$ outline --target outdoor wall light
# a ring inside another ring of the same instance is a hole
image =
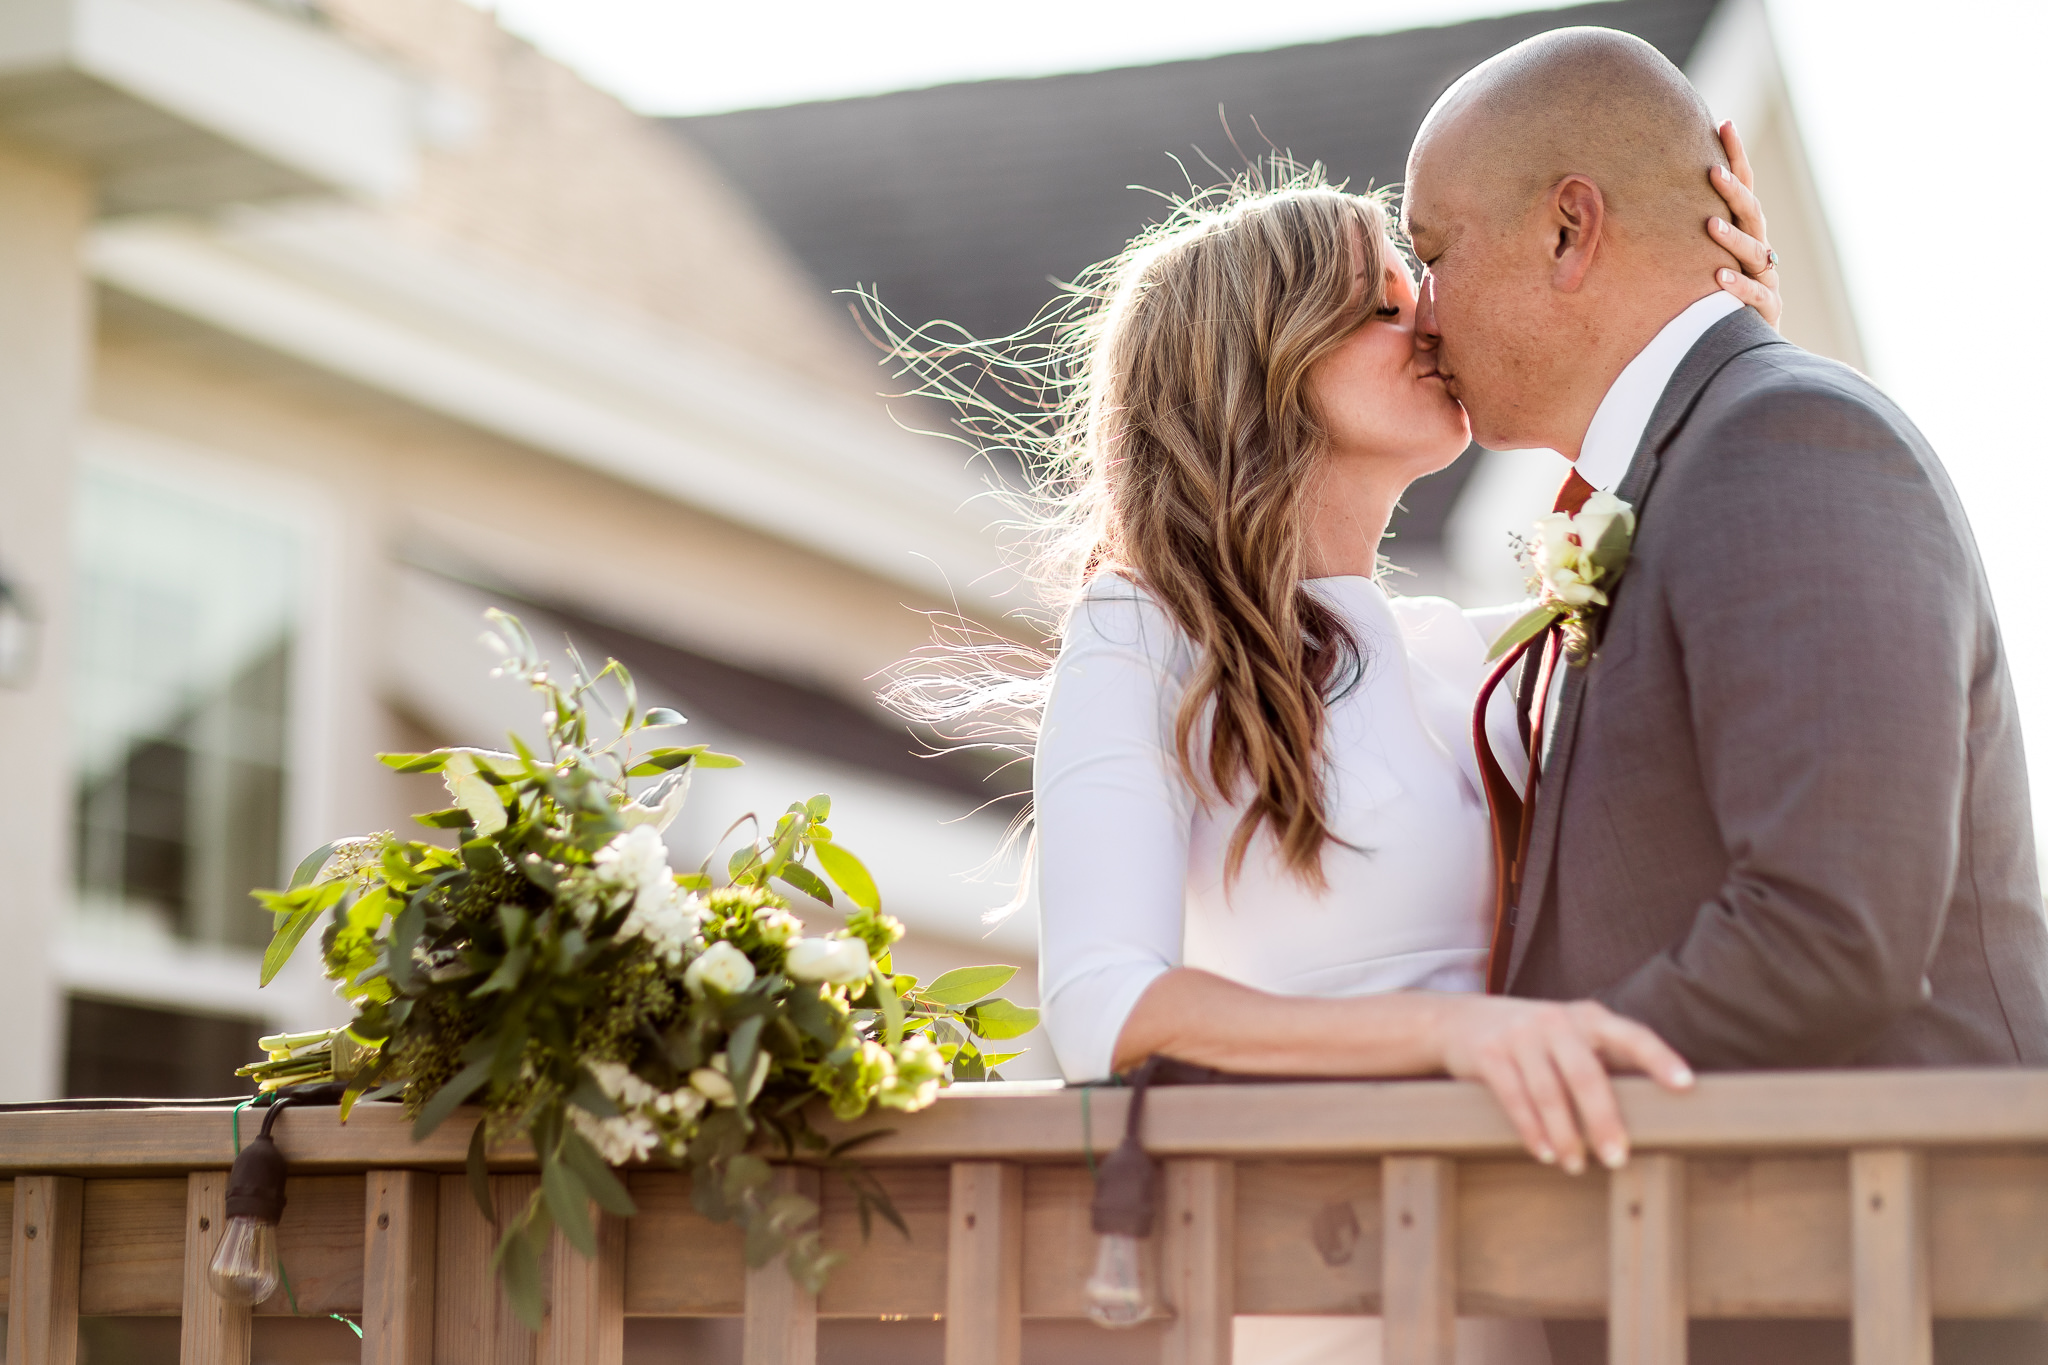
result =
[[[41,621],[22,590],[4,576],[0,576],[0,688],[19,689],[26,687],[33,678],[39,654]]]
[[[268,1108],[260,1134],[238,1154],[232,1168],[225,1204],[227,1221],[220,1244],[208,1267],[208,1281],[222,1300],[235,1305],[255,1305],[275,1292],[281,1280],[275,1230],[285,1206],[286,1163],[269,1130],[287,1102],[278,1100]]]

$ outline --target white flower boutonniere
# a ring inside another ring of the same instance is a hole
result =
[[[1561,620],[1568,659],[1577,666],[1590,659],[1594,627],[1600,612],[1610,604],[1608,590],[1618,581],[1627,565],[1636,519],[1629,504],[1605,492],[1595,491],[1576,515],[1557,512],[1536,521],[1532,540],[1520,541],[1520,557],[1530,570],[1529,587],[1538,604],[1508,627],[1493,643],[1487,660],[1497,660]]]

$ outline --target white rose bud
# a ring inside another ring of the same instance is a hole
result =
[[[866,943],[856,938],[798,939],[788,947],[786,972],[794,980],[845,985],[865,979],[871,971],[871,960]]]
[[[708,989],[731,995],[744,991],[753,983],[756,974],[753,964],[743,952],[728,942],[720,941],[713,944],[691,962],[684,974],[684,984],[691,994],[701,998]]]
[[[1622,518],[1628,531],[1633,534],[1635,519],[1631,505],[1608,492],[1597,490],[1590,495],[1580,513],[1581,518],[1591,515],[1609,519],[1617,516]]]
[[[709,1067],[702,1067],[692,1071],[689,1078],[691,1087],[706,1100],[721,1107],[731,1107],[735,1103],[736,1094],[731,1082],[723,1071]]]

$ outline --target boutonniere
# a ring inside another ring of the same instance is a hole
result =
[[[1532,539],[1517,538],[1518,557],[1530,571],[1528,585],[1538,604],[1508,627],[1492,644],[1487,661],[1494,661],[1561,621],[1567,657],[1573,665],[1583,666],[1591,656],[1594,627],[1610,600],[1606,589],[1616,585],[1627,563],[1636,520],[1631,505],[1603,491],[1594,491],[1578,514],[1552,513],[1535,522]]]

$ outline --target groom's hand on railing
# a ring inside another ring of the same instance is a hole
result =
[[[1589,1146],[1610,1169],[1626,1163],[1629,1145],[1610,1081],[1609,1070],[1641,1071],[1673,1091],[1690,1088],[1694,1076],[1686,1062],[1651,1030],[1592,1001],[1558,1003],[1489,996],[1458,998],[1443,1023],[1443,1062],[1450,1075],[1485,1083],[1499,1099],[1522,1141],[1540,1162],[1560,1164],[1573,1175],[1583,1171]]]

